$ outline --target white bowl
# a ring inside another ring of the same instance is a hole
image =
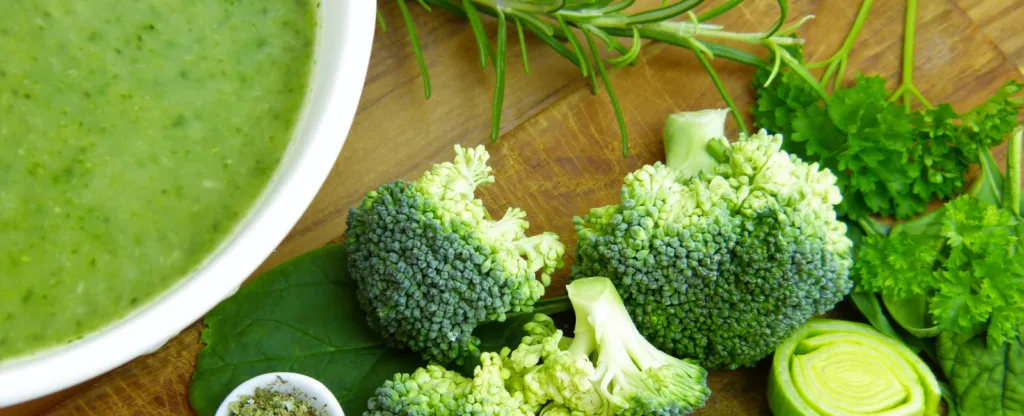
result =
[[[319,381],[304,375],[295,373],[279,372],[277,373],[269,373],[257,376],[243,383],[233,390],[222,403],[216,412],[214,416],[228,416],[228,406],[242,395],[252,395],[257,387],[269,387],[273,391],[288,393],[295,391],[301,392],[307,397],[307,401],[317,409],[324,409],[327,413],[323,416],[344,416],[344,412],[338,401],[331,391]]]
[[[307,208],[330,172],[349,131],[366,75],[374,32],[376,0],[321,0],[311,85],[293,140],[275,174],[250,212],[199,269],[148,304],[120,320],[73,343],[0,363],[0,408],[37,398],[77,384],[111,370],[139,356],[153,352],[238,289],[241,284],[270,254],[292,228]]]

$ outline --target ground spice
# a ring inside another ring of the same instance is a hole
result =
[[[300,392],[287,393],[274,390],[268,386],[268,388],[257,388],[254,395],[242,395],[235,401],[229,404],[227,413],[231,416],[327,416],[325,409],[316,409]],[[286,382],[279,378],[282,383]]]

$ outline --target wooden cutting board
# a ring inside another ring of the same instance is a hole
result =
[[[570,246],[575,243],[571,217],[585,214],[589,208],[615,202],[623,174],[662,158],[660,131],[666,116],[673,112],[725,106],[691,52],[657,44],[646,44],[638,66],[612,72],[630,131],[630,155],[623,159],[614,117],[605,95],[593,96],[577,70],[537,41],[529,41],[531,75],[521,72],[518,47],[510,51],[507,95],[500,142],[488,144],[493,73],[479,68],[475,43],[467,23],[443,11],[427,13],[413,6],[433,82],[434,96],[425,101],[421,82],[395,2],[381,0],[381,9],[390,29],[377,32],[367,82],[351,134],[328,181],[297,226],[259,271],[337,238],[343,232],[347,211],[370,189],[397,178],[414,179],[432,163],[450,158],[453,144],[472,145],[487,143],[498,183],[486,187],[481,196],[494,213],[516,205],[528,211],[532,229],[557,231]],[[986,0],[921,0],[919,4],[915,82],[932,102],[950,102],[960,109],[978,104],[1010,78],[1023,79],[1019,66],[1024,64],[1024,35],[1017,33],[1024,16],[1024,1]],[[200,345],[197,322],[152,355],[141,357],[110,373],[53,396],[1,411],[0,415],[192,415],[186,392]],[[895,86],[900,67],[904,6],[899,0],[877,0],[852,56],[848,78],[858,71],[886,75]],[[810,60],[826,59],[842,42],[859,6],[859,0],[792,0],[790,16],[817,15],[803,31]],[[702,415],[769,415],[764,395],[767,364],[753,369],[713,373],[710,383],[715,394]],[[717,21],[736,31],[764,30],[777,13],[773,0],[752,0]],[[719,60],[714,63],[741,109],[752,102],[751,69]],[[563,295],[564,271],[551,290],[552,295]],[[661,0],[639,0],[640,5],[655,5]]]

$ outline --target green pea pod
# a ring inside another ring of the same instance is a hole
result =
[[[904,416],[937,415],[941,395],[938,380],[923,360],[904,345],[864,324],[843,321],[819,319],[811,321],[789,338],[776,350],[768,384],[768,400],[774,414],[780,416],[853,415],[881,415]]]

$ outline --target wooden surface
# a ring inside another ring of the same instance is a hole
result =
[[[571,247],[575,242],[571,219],[592,207],[615,202],[624,173],[662,158],[660,132],[665,118],[672,112],[724,106],[716,91],[690,52],[652,43],[645,46],[638,66],[612,72],[631,135],[630,157],[623,159],[613,114],[604,95],[592,95],[574,67],[536,41],[530,41],[531,76],[521,72],[518,49],[511,50],[502,139],[489,145],[497,183],[484,188],[482,198],[495,213],[511,205],[526,209],[533,230],[557,231]],[[377,31],[367,82],[351,134],[330,177],[301,221],[259,271],[333,240],[343,232],[347,211],[366,191],[395,178],[414,178],[434,162],[450,159],[453,144],[474,145],[487,142],[493,73],[479,69],[474,41],[467,23],[440,10],[429,14],[413,6],[434,84],[434,98],[424,100],[421,81],[394,2],[381,0],[382,11],[390,25],[386,32]],[[974,0],[921,0],[918,15],[916,84],[932,102],[950,102],[960,109],[979,103],[1010,78],[1022,79],[1019,67],[1024,64],[1024,35],[1018,33],[1024,14],[1024,1]],[[53,396],[1,411],[0,415],[191,415],[186,392],[199,349],[199,324],[194,324],[156,353],[142,357],[110,373]],[[859,71],[887,75],[896,85],[901,54],[903,1],[877,0],[852,57],[848,77]],[[803,30],[811,60],[826,58],[840,45],[860,3],[856,1],[791,0],[790,16],[817,15]],[[753,369],[713,373],[710,383],[715,394],[702,415],[768,415],[764,394],[766,365]],[[773,1],[753,0],[718,21],[731,29],[749,31],[764,29],[776,12]],[[751,69],[720,60],[714,63],[742,109],[751,104]],[[554,296],[565,293],[559,282],[550,291]],[[640,5],[656,4],[661,0],[639,0]]]

